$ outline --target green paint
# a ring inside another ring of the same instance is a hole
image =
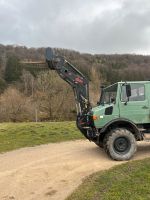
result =
[[[119,82],[108,87],[104,88],[102,98],[101,96],[101,101],[100,105],[92,109],[93,111],[93,115],[97,116],[97,120],[94,121],[96,128],[101,128],[112,120],[115,119],[120,118],[124,118],[131,121],[136,124],[143,124],[150,123],[150,81],[139,81],[133,82],[129,81],[131,82]],[[128,100],[126,96],[125,84],[129,84],[131,87],[131,98],[130,96]],[[107,115],[106,116],[105,110],[109,107],[113,106],[113,110],[111,114]]]

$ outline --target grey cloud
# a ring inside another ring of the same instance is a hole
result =
[[[85,1],[78,0],[74,1],[66,0],[44,0],[46,1],[38,0],[28,0],[24,1],[16,0],[0,0],[0,43],[6,44],[8,43],[12,43],[38,47],[41,46],[48,46],[66,48],[78,50],[82,52],[101,53],[150,53],[150,21],[149,23],[150,15],[150,0],[114,0],[83,0]]]

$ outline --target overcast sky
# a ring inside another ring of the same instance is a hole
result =
[[[23,0],[0,0],[0,44],[14,44],[25,45],[29,47],[59,47],[77,50],[81,52],[94,53],[125,53],[150,54],[150,0]]]

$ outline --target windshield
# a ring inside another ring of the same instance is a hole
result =
[[[116,99],[117,92],[118,84],[114,84],[114,85],[107,87],[102,90],[102,92],[100,100],[100,104],[106,104],[115,103]]]

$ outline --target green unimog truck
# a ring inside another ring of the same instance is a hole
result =
[[[141,141],[144,140],[144,134],[149,132],[150,126],[150,81],[137,81],[133,82],[129,81],[116,83],[107,87],[102,87],[101,92],[101,96],[98,102],[96,107],[92,107],[89,100],[89,81],[86,77],[64,58],[60,56],[56,56],[52,50],[49,47],[46,51],[46,61],[48,65],[51,70],[56,70],[60,77],[67,82],[72,86],[74,92],[77,110],[77,118],[76,122],[79,129],[88,140],[93,141],[97,145],[105,150],[110,157],[115,160],[129,160],[133,156],[136,151],[137,147],[137,141]]]

